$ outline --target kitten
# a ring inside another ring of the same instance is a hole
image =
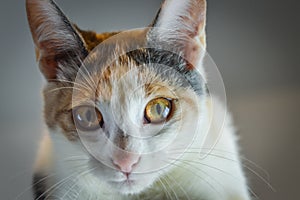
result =
[[[208,92],[207,83],[202,62],[205,53],[206,43],[205,27],[206,21],[206,0],[165,0],[159,12],[149,27],[141,29],[100,34],[90,31],[84,31],[71,23],[52,0],[26,0],[28,20],[36,48],[36,53],[40,68],[47,81],[44,91],[44,115],[48,130],[42,141],[35,168],[33,180],[35,199],[147,199],[151,200],[160,199],[250,200],[245,179],[239,158],[234,129],[228,116],[224,122],[214,115],[213,109],[226,109],[221,103],[214,102]],[[221,133],[217,127],[221,124],[223,128]]]

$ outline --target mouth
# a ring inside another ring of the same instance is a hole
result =
[[[129,179],[126,179],[122,180],[116,180],[108,181],[113,184],[124,185],[128,185],[129,186],[134,184],[137,182],[134,180]]]
[[[139,177],[135,175],[131,175],[133,176],[123,177],[116,177],[107,181],[107,182],[111,189],[123,195],[134,195],[139,194],[148,188],[153,182],[151,176],[149,177],[145,176],[141,176]]]
[[[135,180],[128,178],[129,179],[118,180],[114,180],[108,181],[109,185],[120,193],[123,194],[135,194],[143,188],[140,188],[139,184],[137,180]]]

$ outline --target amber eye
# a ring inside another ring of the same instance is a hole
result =
[[[145,116],[144,116],[147,123],[152,123],[156,124],[161,123],[167,120],[171,113],[172,107],[172,100],[171,100],[164,98],[158,98],[150,101],[147,105],[145,109]]]
[[[95,107],[89,106],[79,106],[73,110],[73,117],[76,125],[78,129],[79,129],[82,131],[92,131],[98,129],[103,126],[103,119],[101,113]]]

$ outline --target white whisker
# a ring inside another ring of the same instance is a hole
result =
[[[78,171],[75,172],[65,178],[54,184],[39,196],[36,200],[38,200],[44,196],[45,194],[49,193],[45,198],[49,197],[53,191],[54,192],[57,188],[58,190],[58,187],[68,182],[74,175],[78,174]],[[98,167],[94,167],[96,168],[89,169],[79,174],[77,177],[85,174],[90,172],[91,171],[95,170]]]
[[[167,163],[175,166],[186,170],[186,171],[191,173],[191,174],[195,175],[203,181],[213,190],[221,197],[222,197],[221,193],[210,183],[204,178],[199,175],[200,174],[194,173],[197,171],[194,171],[188,167],[182,166],[179,165],[172,162],[172,163],[169,162]],[[193,168],[194,169],[196,169],[208,176],[210,178],[214,180],[215,180],[214,178],[207,174],[208,173],[203,172],[203,170],[195,168],[193,165],[189,165],[185,163],[182,163]],[[175,160],[171,158],[168,158],[173,161],[177,161],[179,160]],[[216,181],[216,183],[220,184],[220,183]],[[219,186],[223,187],[222,185]]]
[[[164,191],[166,196],[170,199],[172,199],[172,198],[164,183],[162,182],[161,177],[158,177],[158,180],[163,188]]]
[[[168,181],[164,176],[160,177],[164,180],[165,180],[165,181],[169,188],[172,192],[174,195],[176,199],[176,200],[180,200],[179,199],[176,192],[175,191]]]
[[[173,177],[168,175],[169,174],[164,175],[167,177],[165,178],[172,179],[175,184],[179,187],[184,194],[186,196],[187,200],[189,200],[189,197],[187,193],[181,185],[181,184],[176,181]]]

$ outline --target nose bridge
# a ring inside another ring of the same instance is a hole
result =
[[[111,119],[112,121],[117,127],[114,128],[114,132],[119,134],[126,133],[127,133],[126,129],[131,126],[133,121],[131,113],[132,113],[132,108],[130,104],[130,101],[124,95],[120,95],[117,100],[114,100],[114,102],[111,102],[111,113],[112,117]]]
[[[145,94],[144,88],[143,85],[144,85],[140,80],[139,76],[140,78],[139,72],[135,67],[124,74],[118,79],[114,81],[113,87],[112,98],[112,109],[118,122],[129,122],[135,119],[130,119],[130,117],[135,110],[139,106],[141,99]]]
[[[129,142],[129,138],[130,136],[125,134],[124,131],[119,128],[118,127],[115,133],[114,144],[119,148],[122,150],[127,150],[127,149]]]
[[[113,149],[112,160],[113,164],[121,171],[124,173],[131,173],[132,171],[139,161],[141,155],[138,153],[139,151],[137,144],[133,144],[134,142],[134,138],[128,134],[123,131],[122,129],[118,128],[115,132],[114,142],[113,143],[117,146]]]

